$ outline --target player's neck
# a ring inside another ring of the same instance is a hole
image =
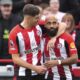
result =
[[[28,22],[24,20],[24,21],[21,22],[21,24],[25,29],[30,28],[32,27],[28,24]]]

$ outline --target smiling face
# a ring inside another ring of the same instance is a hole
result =
[[[36,26],[38,23],[40,16],[41,15],[37,15],[35,16],[29,16],[30,18],[28,20],[28,24],[30,24],[32,26]]]

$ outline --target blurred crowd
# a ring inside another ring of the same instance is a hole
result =
[[[9,33],[12,28],[23,20],[23,15],[22,10],[24,6],[24,5],[29,3],[31,4],[35,4],[41,11],[41,20],[45,20],[46,16],[51,15],[49,14],[54,14],[60,23],[61,22],[65,22],[72,28],[67,28],[68,32],[71,34],[75,41],[78,52],[78,56],[80,60],[80,36],[79,38],[80,32],[80,0],[59,0],[59,2],[56,2],[56,0],[50,0],[52,1],[48,0],[0,0],[0,59],[10,59],[11,57],[8,53],[8,41]],[[71,25],[68,24],[70,23]]]

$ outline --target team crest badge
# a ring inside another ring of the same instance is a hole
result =
[[[11,39],[10,42],[10,46],[12,46],[13,48],[14,44],[12,40]]]
[[[60,42],[57,46],[57,48],[62,48],[62,44]]]
[[[14,43],[11,39],[10,42],[10,50],[15,50]]]

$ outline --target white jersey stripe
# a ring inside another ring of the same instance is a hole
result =
[[[57,66],[53,67],[52,66],[52,71],[54,75],[53,76],[53,80],[57,80],[54,78],[58,78],[58,80],[60,80],[60,75],[59,75]],[[52,50],[54,49],[50,49],[49,51],[50,55],[49,53],[50,57],[51,61],[52,60],[56,58],[57,58],[55,54],[57,54]]]
[[[23,36],[21,32],[17,34],[19,43],[20,53],[22,55],[21,60],[22,58],[25,62],[26,61],[26,57],[25,50],[25,45]],[[19,72],[19,76],[25,76],[26,75],[25,72],[25,68],[24,67],[20,67]]]
[[[60,47],[61,58],[62,56],[65,60],[67,57],[67,55],[65,47],[65,43],[63,39],[59,39],[59,43],[63,45]],[[64,70],[67,80],[72,80],[72,78],[69,66],[63,66]]]
[[[34,37],[34,32],[32,31],[30,32],[28,32],[29,37],[30,41],[31,48],[32,50],[37,47],[38,47],[36,43],[35,36]],[[32,60],[33,58],[32,62],[33,60],[32,64],[35,65],[36,65],[38,60],[37,59],[38,50],[36,50],[32,52],[33,55]]]
[[[37,47],[38,47],[36,43],[35,36],[34,37],[34,32],[32,31],[30,32],[28,32],[29,37],[30,41],[31,49],[33,49]],[[32,60],[32,64],[35,65],[38,63],[37,54],[38,54],[38,50],[36,50],[32,52],[33,55]],[[34,72],[34,74],[35,74],[34,70],[33,72],[32,70],[32,76]]]

